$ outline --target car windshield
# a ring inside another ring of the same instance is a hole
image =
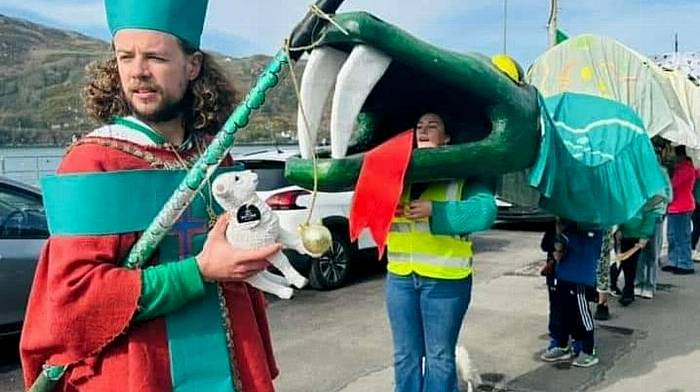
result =
[[[48,236],[48,229],[43,206],[40,197],[14,187],[8,186],[0,185],[0,239],[39,238],[44,238]]]
[[[284,162],[280,161],[262,160],[241,160],[245,167],[245,169],[251,170],[257,174],[259,182],[257,188],[258,191],[268,191],[273,190],[291,185],[284,176]]]

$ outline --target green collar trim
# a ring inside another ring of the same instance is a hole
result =
[[[140,121],[132,117],[114,117],[112,121],[115,124],[121,125],[133,130],[139,131],[147,137],[154,143],[157,145],[161,145],[166,143],[167,141],[165,137],[148,126]]]

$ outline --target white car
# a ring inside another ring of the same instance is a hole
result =
[[[285,251],[295,267],[303,274],[308,275],[311,286],[317,289],[326,290],[342,287],[352,278],[352,273],[360,250],[374,250],[376,246],[366,231],[355,244],[350,242],[348,231],[348,218],[353,192],[318,192],[315,204],[313,219],[321,221],[331,232],[333,239],[331,249],[319,259],[313,259],[300,255],[292,250]],[[257,190],[259,195],[278,215],[281,226],[288,231],[297,232],[299,225],[307,221],[311,200],[311,191],[289,183],[284,176],[284,166],[287,159],[300,156],[297,151],[286,151],[273,149],[233,156],[235,161],[243,163],[246,169],[256,172],[259,180]]]

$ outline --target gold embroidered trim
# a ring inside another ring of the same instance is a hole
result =
[[[132,143],[124,141],[99,137],[85,137],[70,145],[66,150],[66,154],[79,145],[90,144],[94,144],[113,149],[123,152],[143,160],[150,164],[151,167],[169,170],[177,170],[182,169],[181,163],[176,160],[171,162],[161,159],[151,152],[143,151],[141,147]],[[181,158],[191,166],[196,162],[199,157],[197,152],[183,158]]]

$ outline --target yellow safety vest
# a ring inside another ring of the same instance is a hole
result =
[[[388,237],[388,270],[392,273],[404,276],[413,273],[426,277],[442,279],[462,279],[468,277],[472,271],[471,265],[472,259],[472,243],[466,237],[446,235],[435,235],[431,233],[429,219],[413,220],[401,217],[394,217]],[[459,201],[461,198],[464,180],[448,182],[437,182],[429,185],[427,189],[421,194],[420,199],[431,201]],[[406,206],[410,201],[410,184],[404,191],[401,198],[401,204]]]

